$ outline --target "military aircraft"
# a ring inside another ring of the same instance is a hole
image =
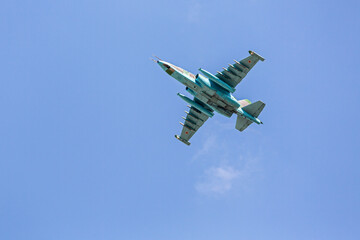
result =
[[[235,88],[259,60],[264,61],[265,59],[253,51],[249,51],[250,55],[239,62],[234,59],[235,63],[231,65],[214,75],[203,69],[198,69],[202,74],[195,75],[179,67],[160,59],[156,61],[165,72],[186,86],[186,90],[195,98],[192,99],[178,92],[178,96],[188,103],[189,112],[185,111],[187,118],[183,117],[185,123],[179,122],[183,127],[181,134],[174,136],[179,140],[190,146],[189,140],[204,123],[209,117],[213,117],[215,111],[225,116],[230,118],[234,113],[238,115],[235,128],[240,131],[245,130],[251,123],[262,124],[258,117],[265,105],[261,100],[253,103],[246,99],[238,100],[231,94],[235,92]]]

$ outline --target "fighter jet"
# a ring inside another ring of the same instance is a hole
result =
[[[184,123],[180,122],[183,127],[181,134],[174,136],[179,140],[190,146],[189,140],[195,133],[205,122],[208,118],[214,116],[214,111],[230,118],[234,114],[238,115],[235,128],[240,131],[244,131],[251,123],[262,124],[262,122],[258,117],[266,105],[261,100],[253,103],[246,99],[238,100],[231,94],[235,92],[235,88],[259,60],[264,61],[265,59],[253,51],[249,51],[250,56],[243,59],[239,62],[234,59],[235,63],[231,65],[214,75],[207,71],[201,68],[198,70],[202,73],[195,75],[179,67],[160,59],[155,61],[168,74],[186,86],[186,90],[194,97],[192,99],[178,92],[178,96],[189,104],[190,111],[184,111],[188,116],[182,118],[186,121]]]

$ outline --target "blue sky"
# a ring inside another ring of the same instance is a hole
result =
[[[359,125],[360,77],[359,61],[360,49],[360,3],[356,1],[260,1],[195,1],[109,1],[2,1],[0,9],[0,85],[0,239],[152,239],[156,240],[211,239],[360,239]],[[191,140],[190,148],[173,138],[182,131],[179,122],[187,105],[175,94],[186,90],[148,58],[153,54],[194,73],[201,67],[214,73],[233,61],[245,58],[252,49],[267,59],[258,63],[238,87],[235,96],[240,99],[261,100],[268,104],[261,115],[264,126],[251,125],[243,134],[234,129],[236,119],[216,115],[201,128]]]

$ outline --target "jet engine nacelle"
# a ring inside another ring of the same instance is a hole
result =
[[[201,86],[206,86],[204,87],[210,88],[211,86],[211,82],[210,84],[209,79],[200,74],[197,74],[196,77],[196,82],[200,83]]]
[[[208,95],[213,96],[216,92],[211,86],[210,80],[204,76],[200,74],[197,74],[196,77],[195,82],[199,85],[200,85],[203,91],[204,92]]]
[[[200,68],[199,71],[203,73],[207,78],[212,79],[210,80],[214,82],[224,89],[232,93],[235,92],[235,89],[230,86],[220,79],[209,72],[205,70]]]

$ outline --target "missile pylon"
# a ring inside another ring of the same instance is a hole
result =
[[[209,117],[213,117],[214,115],[215,114],[209,111],[199,104],[182,94],[180,93],[177,94],[177,95],[193,107],[202,112]]]

